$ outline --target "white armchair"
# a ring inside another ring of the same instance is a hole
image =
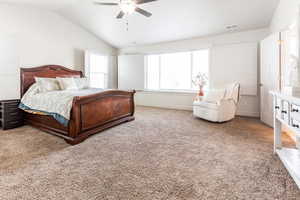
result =
[[[193,110],[194,116],[210,121],[215,122],[225,122],[234,119],[236,114],[237,107],[238,101],[239,103],[240,84],[236,83],[229,85],[226,88],[222,89],[212,90],[210,91],[204,96],[202,101],[195,101],[193,105]]]

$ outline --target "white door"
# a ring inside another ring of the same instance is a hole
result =
[[[280,33],[276,33],[263,40],[261,43],[261,67],[260,82],[261,80],[260,89],[261,99],[260,103],[261,111],[261,121],[268,125],[273,126],[273,102],[272,97],[269,92],[273,90],[278,90],[280,86]]]

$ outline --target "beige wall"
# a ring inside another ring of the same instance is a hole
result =
[[[300,0],[280,0],[279,4],[274,14],[271,24],[270,28],[272,32],[279,32],[288,28],[298,16],[297,17],[298,10],[299,8]]]
[[[260,29],[235,33],[231,33],[207,37],[196,38],[188,40],[184,40],[172,42],[141,46],[125,48],[119,50],[119,54],[141,54],[162,53],[169,52],[186,51],[204,48],[208,48],[215,45],[222,45],[240,43],[257,42],[257,43],[267,36],[270,33],[268,28],[264,29]],[[138,105],[181,109],[190,110],[192,109],[192,104],[195,94],[187,93],[179,93],[157,92],[139,92],[136,96],[136,101]],[[239,106],[238,113],[239,115],[248,116],[253,116],[258,117],[260,113],[259,102],[259,95],[243,95],[241,99]],[[226,70],[224,71],[225,66],[221,70],[223,70],[226,74]],[[211,73],[210,76],[214,76]]]
[[[34,67],[49,64],[56,64],[79,70],[83,70],[84,66],[84,50],[91,49],[101,53],[112,55],[117,55],[117,50],[112,47],[78,26],[72,23],[56,13],[32,7],[22,7],[3,4],[0,4],[0,92],[0,99],[19,98],[19,67]],[[113,60],[111,67],[116,68],[116,61]],[[117,80],[112,81],[116,82]]]

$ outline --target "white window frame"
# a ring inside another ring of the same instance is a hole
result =
[[[191,75],[191,80],[193,79],[193,70],[194,66],[193,53],[194,52],[205,50],[209,51],[208,52],[208,75],[207,73],[208,79],[208,88],[210,85],[210,72],[211,54],[211,48],[205,48],[196,50],[189,51],[185,51],[175,52],[156,54],[149,54],[145,56],[145,91],[149,91],[166,92],[183,92],[194,93],[198,91],[198,89],[194,88],[193,89],[193,85],[192,80],[190,89],[161,89],[161,56],[166,54],[185,53],[190,53],[191,59],[191,72],[190,77]],[[159,56],[159,89],[148,89],[148,56],[152,56],[154,55]]]
[[[85,66],[84,73],[86,78],[88,79],[88,80],[90,84],[90,73],[91,75],[90,68],[90,58],[92,54],[95,55],[102,56],[106,56],[108,60],[106,61],[108,61],[107,65],[108,65],[107,73],[101,72],[92,72],[95,74],[104,74],[104,89],[107,89],[108,87],[109,80],[110,68],[110,55],[101,53],[91,50],[86,50],[85,53]]]
[[[103,79],[104,83],[104,85],[103,83],[104,87],[103,89],[107,89],[108,87],[108,73],[100,72],[91,72],[90,71],[89,76],[92,74],[103,74],[104,76],[104,81]],[[87,79],[90,81],[90,78]]]

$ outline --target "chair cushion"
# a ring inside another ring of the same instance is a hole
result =
[[[206,93],[203,99],[203,101],[210,102],[218,102],[224,98],[226,90],[224,89],[213,89],[215,90],[211,90]]]

